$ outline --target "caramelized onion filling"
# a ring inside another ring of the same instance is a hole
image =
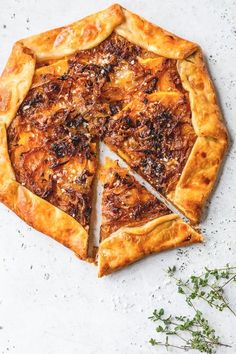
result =
[[[132,166],[140,171],[159,190],[167,190],[175,184],[183,168],[195,138],[190,123],[190,112],[188,98],[181,84],[175,61],[157,56],[135,45],[118,35],[114,34],[95,48],[78,52],[73,56],[55,61],[41,63],[36,71],[32,86],[8,129],[9,152],[17,181],[36,194],[63,210],[81,223],[84,227],[88,227],[91,208],[91,191],[93,179],[96,169],[96,139],[103,139],[113,148],[122,149],[133,158]],[[181,93],[182,101],[176,107],[167,109],[156,103],[149,104],[147,97],[158,91]],[[139,112],[132,113],[124,107],[135,99],[143,101]],[[131,211],[135,216],[156,208],[152,203],[140,208]],[[123,217],[121,208],[115,216]],[[163,162],[166,158],[171,161],[170,166]]]

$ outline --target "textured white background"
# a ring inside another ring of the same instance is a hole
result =
[[[204,265],[213,266],[222,266],[227,262],[236,264],[236,145],[232,142],[219,183],[216,189],[201,227],[206,239],[205,244],[182,250],[175,250],[150,257],[124,270],[104,279],[97,279],[95,266],[80,261],[68,250],[50,239],[31,229],[4,206],[0,205],[0,327],[0,353],[33,354],[107,354],[115,353],[124,354],[135,354],[164,353],[164,349],[152,348],[148,343],[148,339],[155,335],[154,326],[147,318],[155,307],[165,306],[177,314],[188,313],[182,297],[176,294],[174,285],[168,281],[163,270],[173,264],[183,267],[182,276],[188,276],[195,271],[200,272]],[[160,1],[133,1],[120,1],[124,6],[183,37],[199,43],[204,50],[212,76],[217,88],[224,114],[233,142],[236,130],[236,18],[236,2],[232,0],[225,1],[221,0],[179,1],[170,0]],[[2,70],[10,51],[13,42],[20,38],[71,22],[110,5],[111,1],[53,0],[0,0],[0,66]],[[208,313],[210,321],[215,327],[225,342],[233,345],[232,349],[219,349],[220,354],[236,352],[236,320],[227,311],[221,314],[202,305],[202,309]],[[236,290],[229,291],[231,301],[236,309]]]

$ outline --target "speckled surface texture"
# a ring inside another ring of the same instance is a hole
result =
[[[236,146],[234,142],[236,129],[236,2],[232,0],[166,1],[119,1],[124,6],[167,29],[201,45],[207,58],[212,77],[219,93],[219,98],[232,141],[219,182],[209,204],[205,219],[200,226],[206,238],[205,244],[184,249],[178,249],[150,257],[122,271],[103,279],[97,279],[95,266],[80,261],[68,250],[52,240],[31,229],[4,206],[0,205],[0,354],[10,353],[23,354],[105,354],[118,353],[140,354],[165,353],[164,349],[152,348],[148,343],[149,338],[155,335],[154,326],[147,318],[155,307],[162,306],[177,314],[189,314],[182,297],[176,293],[174,284],[170,283],[163,270],[172,265],[182,268],[182,276],[188,276],[194,272],[201,272],[204,266],[224,266],[227,262],[236,265]],[[9,55],[12,45],[17,39],[74,21],[111,4],[109,1],[35,0],[0,0],[0,68],[2,69]],[[236,353],[236,319],[226,311],[222,314],[201,305],[202,310],[208,314],[210,323],[215,326],[224,343],[232,344],[232,348],[220,348],[218,354]],[[229,293],[232,306],[236,307],[236,284]]]

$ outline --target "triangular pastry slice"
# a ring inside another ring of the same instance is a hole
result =
[[[152,253],[157,252],[176,247],[189,245],[203,240],[203,236],[196,231],[181,219],[178,215],[173,213],[160,201],[154,196],[131,175],[126,168],[121,168],[116,161],[107,159],[105,165],[101,171],[101,177],[104,187],[102,199],[102,213],[101,236],[97,259],[98,263],[98,273],[99,277],[109,274]]]

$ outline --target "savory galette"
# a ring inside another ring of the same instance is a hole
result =
[[[94,177],[98,169],[98,142],[103,141],[159,192],[194,223],[199,222],[203,206],[213,187],[227,146],[227,133],[223,123],[214,88],[207,72],[200,47],[196,44],[180,38],[150,23],[116,4],[105,10],[64,27],[51,30],[16,42],[0,80],[0,200],[30,225],[67,246],[82,259],[88,259],[89,227],[92,203]],[[107,265],[102,266],[106,246],[113,247],[113,254],[121,250],[116,243],[112,244],[113,235],[119,233],[119,228],[132,228],[134,234],[139,231],[133,223],[142,221],[144,228],[161,218],[174,220],[172,224],[184,226],[185,230],[178,241],[170,235],[173,243],[145,248],[147,236],[142,240],[145,244],[143,250],[128,258],[123,257],[123,263],[131,262],[145,254],[184,243],[188,239],[187,232],[194,235],[189,242],[202,239],[199,235],[135,182],[132,177],[127,177],[141,193],[141,197],[148,199],[148,212],[143,214],[136,205],[137,219],[128,216],[121,206],[118,212],[113,212],[111,223],[107,222],[107,212],[105,206],[101,231],[102,241],[97,255],[101,275],[120,267],[122,263],[106,258]],[[128,254],[128,247],[135,247],[131,240],[122,251]],[[177,238],[180,233],[173,228]]]

